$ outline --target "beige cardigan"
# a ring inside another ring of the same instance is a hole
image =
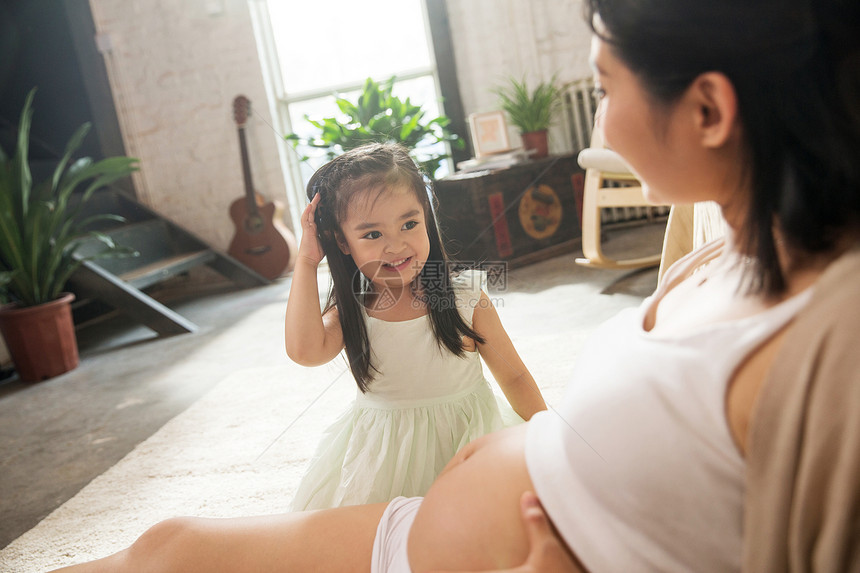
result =
[[[860,572],[860,248],[859,244],[832,264],[817,282],[812,299],[791,325],[775,363],[761,392],[750,428],[744,525],[743,570],[751,573],[804,572]]]

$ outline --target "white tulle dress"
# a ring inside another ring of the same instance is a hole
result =
[[[452,456],[465,444],[485,434],[522,421],[504,399],[494,394],[483,374],[480,356],[475,350],[460,358],[439,346],[432,333],[428,315],[410,320],[393,323],[366,316],[373,365],[379,370],[365,395],[359,391],[353,405],[327,429],[291,504],[294,511],[389,501],[398,496],[422,496]],[[480,273],[467,272],[454,279],[458,306],[466,322],[471,325],[472,313],[481,296]]]

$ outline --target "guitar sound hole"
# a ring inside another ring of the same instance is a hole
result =
[[[248,232],[253,233],[257,233],[263,230],[264,224],[262,218],[258,217],[249,217],[245,223],[245,227]]]

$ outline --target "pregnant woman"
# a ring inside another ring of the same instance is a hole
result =
[[[495,571],[527,565],[531,571],[715,571],[859,570],[858,536],[860,444],[860,363],[855,348],[860,331],[860,88],[859,4],[853,0],[724,0],[716,3],[679,0],[583,0],[594,34],[591,58],[601,99],[598,114],[607,141],[642,179],[647,197],[662,204],[715,200],[731,230],[725,239],[707,245],[674,264],[653,296],[602,326],[580,358],[562,406],[535,415],[529,423],[475,440],[456,455],[423,498],[397,498],[392,503],[241,519],[178,518],[157,524],[129,548],[96,562],[70,567],[70,571],[245,571],[420,572],[432,570]],[[554,527],[531,536],[522,518],[520,502],[531,500],[534,491]]]

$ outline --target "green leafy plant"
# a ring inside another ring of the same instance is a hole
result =
[[[527,133],[545,130],[551,125],[553,117],[560,107],[562,102],[563,89],[556,85],[556,75],[547,82],[540,82],[533,92],[529,90],[525,79],[519,81],[513,77],[509,79],[508,85],[494,90],[499,99],[500,106],[508,115],[512,123],[523,133]]]
[[[326,150],[326,155],[330,159],[348,150],[367,143],[376,142],[386,143],[391,142],[401,143],[410,150],[413,157],[429,176],[433,176],[449,154],[432,148],[434,144],[446,142],[458,150],[464,147],[463,140],[448,130],[450,119],[444,116],[428,119],[421,106],[413,104],[409,98],[402,100],[392,94],[395,76],[379,84],[370,78],[366,79],[357,101],[353,102],[340,94],[336,94],[336,103],[341,112],[346,116],[346,120],[333,117],[315,120],[305,114],[305,119],[313,126],[319,130],[318,134],[310,138],[302,138],[295,133],[285,136],[296,148],[300,145]],[[302,160],[307,161],[308,157],[303,155]]]
[[[137,254],[129,249],[118,246],[110,237],[94,229],[101,220],[124,221],[122,217],[110,213],[81,217],[82,208],[96,190],[135,171],[137,159],[119,156],[93,162],[89,157],[72,161],[72,155],[80,146],[90,128],[90,124],[84,124],[74,133],[51,177],[39,184],[33,185],[28,156],[35,87],[27,96],[21,117],[14,156],[10,158],[0,148],[0,300],[16,302],[21,307],[36,306],[58,298],[72,273],[86,260],[109,256]],[[86,258],[75,255],[79,247],[92,239],[103,243],[104,250]]]

